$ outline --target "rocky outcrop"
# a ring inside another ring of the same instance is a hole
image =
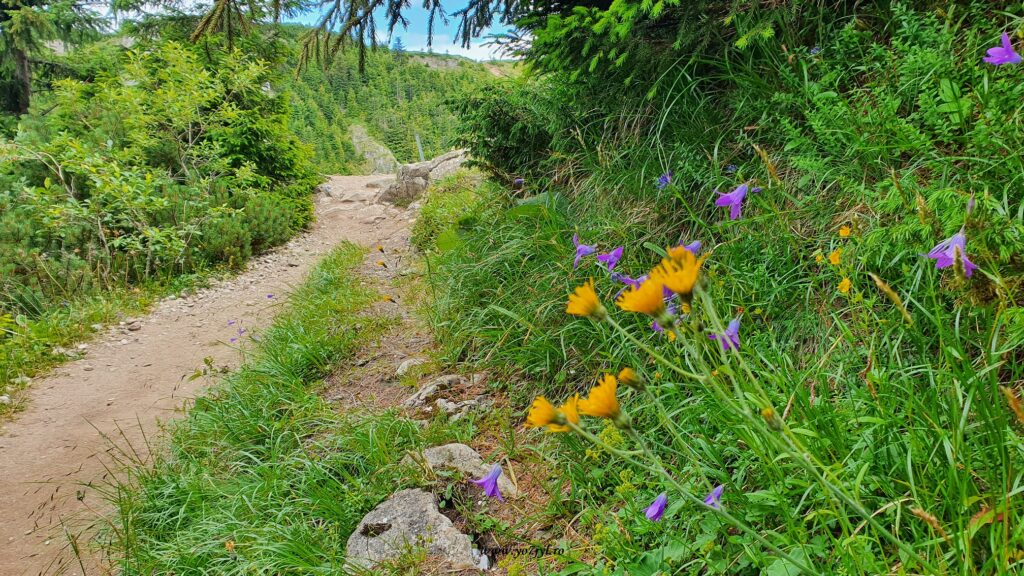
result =
[[[457,171],[468,158],[466,150],[456,150],[442,155],[428,161],[402,165],[398,170],[396,180],[381,192],[376,200],[402,206],[407,206],[418,198],[424,193],[431,183],[450,175]]]
[[[470,538],[458,530],[449,519],[440,513],[433,495],[420,489],[407,489],[396,493],[365,516],[347,542],[346,553],[348,562],[356,568],[371,569],[381,563],[396,560],[416,549],[424,549],[429,555],[445,561],[455,569],[470,569],[482,566],[481,556],[473,548]]]
[[[399,167],[399,163],[391,151],[386,147],[374,140],[362,125],[350,125],[349,133],[353,146],[358,154],[364,157],[366,172],[370,174],[392,174]]]

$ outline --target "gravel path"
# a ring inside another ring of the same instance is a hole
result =
[[[383,177],[379,176],[332,177],[328,184],[330,194],[318,199],[318,220],[313,229],[271,253],[255,259],[244,273],[183,298],[163,300],[149,316],[113,327],[86,348],[83,357],[58,367],[50,376],[37,379],[28,393],[29,405],[0,431],[0,576],[50,574],[103,574],[93,556],[81,563],[69,553],[64,527],[76,534],[106,510],[105,504],[87,484],[101,483],[116,451],[110,442],[145,452],[145,435],[153,434],[160,422],[179,415],[181,406],[196,394],[205,379],[188,379],[206,366],[233,368],[240,364],[245,343],[273,318],[291,290],[321,257],[344,239],[372,247],[406,233],[414,214],[372,202],[377,189],[367,186]]]

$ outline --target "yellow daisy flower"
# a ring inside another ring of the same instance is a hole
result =
[[[579,396],[575,395],[559,408],[557,410],[544,396],[538,396],[532,404],[527,417],[526,426],[532,428],[546,427],[549,432],[565,432],[571,429],[565,423],[570,422],[578,425],[579,415],[577,405],[579,401]]]
[[[699,277],[700,269],[704,258],[697,258],[691,251],[678,246],[668,249],[669,257],[663,260],[651,276],[660,275],[665,286],[676,293],[685,296],[689,295],[693,290]]]
[[[572,315],[592,317],[599,319],[603,318],[606,314],[606,310],[600,302],[594,288],[594,282],[591,278],[587,283],[577,287],[569,297],[566,312]]]
[[[824,260],[824,256],[820,253],[815,255],[815,262],[819,264],[823,262]]]
[[[839,265],[841,258],[842,248],[837,248],[829,254],[828,258],[829,262],[833,265]]]
[[[852,286],[852,281],[848,278],[844,277],[837,287],[839,291],[844,294],[848,294]]]
[[[616,419],[619,415],[619,404],[616,395],[617,379],[609,374],[605,374],[600,383],[591,390],[587,398],[579,401],[579,412],[585,415],[597,417]]]
[[[848,238],[851,234],[851,227],[847,225],[843,225],[839,230],[839,236],[843,238]]]
[[[559,414],[565,418],[565,420],[574,424],[578,424],[580,419],[578,408],[578,403],[580,399],[578,393],[568,399],[558,410]],[[566,432],[570,430],[568,425],[550,424],[547,428],[549,432]]]
[[[537,396],[533,402],[529,410],[526,423],[527,427],[536,428],[547,426],[557,422],[558,418],[558,413],[554,406],[543,396]]]
[[[618,380],[622,385],[639,390],[644,390],[644,380],[632,369],[628,367],[623,369],[622,369],[618,375]]]
[[[663,288],[664,284],[660,276],[656,273],[653,274],[638,287],[631,287],[619,297],[616,303],[622,310],[641,313],[656,317],[663,315],[665,311],[665,306]]]

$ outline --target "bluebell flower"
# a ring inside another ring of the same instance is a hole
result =
[[[667,494],[664,492],[657,496],[653,502],[645,509],[645,515],[648,520],[655,522],[660,521],[664,514],[667,503]]]
[[[1022,62],[1022,57],[1015,51],[1008,34],[1004,32],[1001,36],[1001,45],[988,49],[987,56],[983,58],[983,62],[995,65],[1014,64],[1018,64]]]
[[[708,506],[716,510],[720,509],[722,495],[724,491],[724,485],[719,485],[712,490],[704,499],[704,503]]]
[[[728,193],[718,193],[719,195],[715,202],[716,206],[725,207],[730,207],[730,220],[736,220],[740,218],[742,214],[742,205],[748,192],[748,185],[745,183],[740,185],[732,191]]]
[[[623,255],[624,247],[620,246],[607,253],[603,254],[599,254],[596,258],[598,261],[606,265],[609,271],[613,270]]]
[[[739,334],[740,322],[740,318],[738,317],[730,321],[724,333],[720,334],[709,334],[708,337],[719,342],[723,351],[727,351],[731,349],[739,350],[740,344]]]
[[[958,259],[962,261],[965,276],[970,278],[977,266],[968,259],[966,252],[966,236],[961,228],[961,231],[936,245],[925,257],[936,260],[936,269],[943,269],[954,265]]]
[[[498,480],[502,473],[502,469],[500,464],[494,464],[489,473],[479,479],[473,480],[471,482],[483,488],[485,494],[489,497],[495,498],[503,503],[504,501],[498,486]]]
[[[582,258],[595,253],[597,250],[595,246],[581,244],[579,240],[578,234],[574,234],[572,240],[576,251],[573,269],[577,268]]]
[[[666,172],[659,176],[656,186],[659,191],[663,190],[671,184],[674,174],[671,170]]]

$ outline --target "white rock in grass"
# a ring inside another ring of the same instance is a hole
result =
[[[467,382],[462,376],[456,375],[447,375],[436,378],[425,385],[403,402],[403,406],[413,408],[418,408],[424,406],[438,395],[452,388],[457,385],[463,385]]]
[[[425,363],[427,359],[421,358],[409,358],[400,363],[396,371],[396,377],[400,378],[406,375],[413,367],[421,365]]]
[[[469,446],[461,443],[453,443],[425,449],[422,453],[422,463],[432,468],[444,469],[445,468],[462,472],[468,478],[476,479],[484,476],[490,471],[493,464],[485,463],[479,453]],[[503,496],[513,498],[518,496],[518,490],[507,475],[503,473],[498,479],[498,487]],[[407,455],[401,462],[409,464],[417,460]]]
[[[417,489],[401,490],[378,506],[363,518],[347,542],[346,553],[348,562],[355,567],[370,569],[383,562],[396,560],[415,549],[425,549],[428,554],[448,562],[456,569],[473,569],[480,563],[474,556],[470,538],[456,529],[450,520],[439,512],[433,494]]]

